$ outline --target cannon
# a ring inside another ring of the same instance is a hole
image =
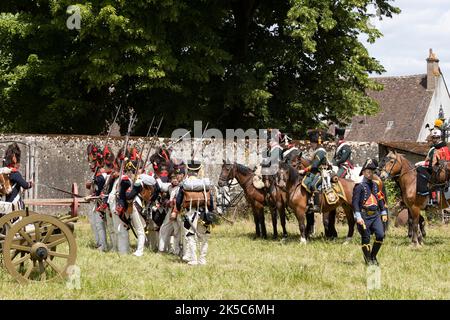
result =
[[[72,189],[74,197],[70,199],[25,199],[26,209],[7,213],[0,218],[0,249],[3,266],[12,277],[22,284],[33,282],[49,281],[67,278],[69,269],[75,265],[77,254],[77,247],[74,234],[74,224],[78,219],[78,208],[81,203],[89,203],[92,198],[79,198],[77,185],[73,184]],[[46,206],[70,206],[69,214],[56,216],[34,212],[28,209],[29,205]]]

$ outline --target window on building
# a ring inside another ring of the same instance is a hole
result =
[[[394,126],[394,121],[388,121],[387,124],[387,128],[386,129],[388,130],[393,128]]]

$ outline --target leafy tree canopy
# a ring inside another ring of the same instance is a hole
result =
[[[324,119],[344,124],[354,115],[376,113],[378,106],[365,92],[381,89],[368,74],[381,74],[385,69],[365,48],[362,37],[372,43],[383,35],[368,22],[376,13],[381,20],[401,12],[387,0],[108,0],[82,1],[75,3],[71,0],[31,0],[27,1],[1,0],[0,7],[0,127],[6,132],[97,134],[104,131],[106,119],[111,120],[115,112],[115,106],[122,105],[121,123],[125,128],[127,107],[133,107],[140,117],[134,134],[145,134],[152,116],[165,115],[163,133],[167,135],[176,127],[192,127],[193,120],[205,120],[218,129],[276,127],[299,136]],[[71,4],[79,7],[81,18],[81,30],[69,30],[66,23],[71,14],[66,11]]]

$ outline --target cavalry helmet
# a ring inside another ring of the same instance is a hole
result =
[[[432,130],[431,135],[434,138],[439,138],[443,135],[442,134],[441,130],[437,129],[433,129],[435,130]]]

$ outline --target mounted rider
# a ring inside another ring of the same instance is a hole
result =
[[[351,170],[355,168],[351,160],[352,150],[350,144],[344,140],[345,133],[345,129],[340,128],[335,126],[335,132],[336,142],[337,148],[334,156],[332,161],[333,165],[338,167],[337,175],[341,178],[351,177]]]
[[[283,148],[282,161],[287,162],[285,163],[291,164],[293,159],[295,159],[300,153],[299,149],[296,147],[294,143],[292,143],[292,138],[287,135],[282,133],[280,136],[280,139],[283,143]]]
[[[431,146],[428,152],[425,160],[423,164],[419,165],[417,168],[418,175],[417,176],[417,194],[424,196],[430,195],[430,191],[428,187],[428,183],[433,180],[432,179],[433,168],[435,168],[439,165],[439,161],[450,161],[450,152],[446,143],[442,138],[442,131],[435,127],[431,132]],[[437,201],[435,192],[431,192],[431,199],[432,203],[436,203]]]
[[[312,158],[311,164],[303,170],[298,171],[302,175],[306,174],[306,175],[302,183],[306,189],[311,195],[310,199],[311,209],[316,212],[320,212],[320,196],[322,177],[322,170],[328,170],[330,166],[329,162],[327,158],[327,152],[322,146],[322,140],[324,136],[324,132],[321,130],[308,130],[309,139],[311,146],[314,151]]]
[[[267,141],[266,148],[262,152],[262,159],[260,165],[258,165],[254,171],[253,184],[254,187],[259,190],[264,189],[265,186],[263,178],[265,176],[272,176],[276,174],[279,162],[282,161],[283,153],[283,149],[280,145],[280,135],[278,131],[271,129],[267,129]]]

